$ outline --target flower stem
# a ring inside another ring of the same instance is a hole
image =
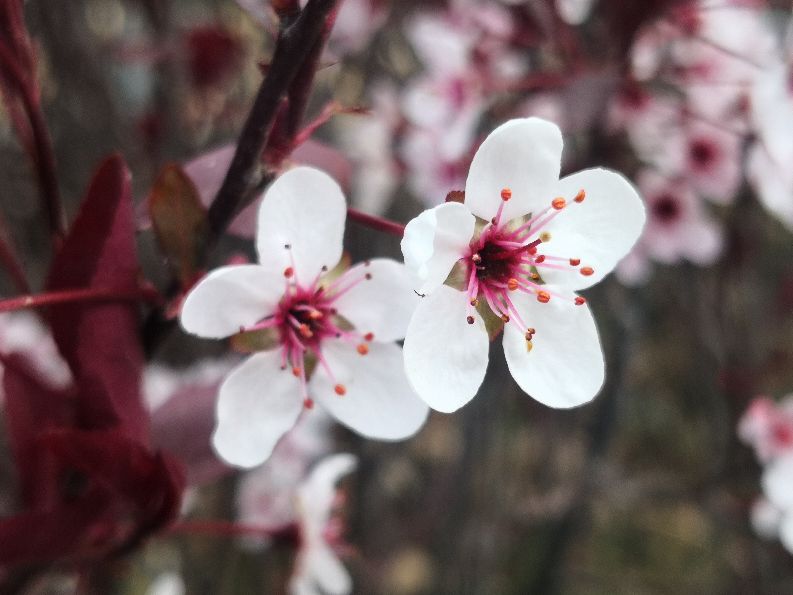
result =
[[[209,210],[210,237],[215,240],[225,229],[242,206],[249,189],[257,184],[257,170],[263,150],[279,109],[282,100],[307,59],[316,49],[316,44],[326,27],[326,20],[339,0],[310,0],[294,21],[283,28],[279,35],[271,62],[257,94],[252,108],[242,130],[236,151],[223,182]]]
[[[125,301],[139,301],[157,304],[161,302],[161,295],[152,287],[142,287],[134,289],[99,288],[74,289],[20,296],[0,301],[0,313],[66,303],[79,303]]]
[[[376,230],[391,234],[401,238],[404,234],[405,226],[387,219],[372,215],[367,214],[350,207],[347,210],[347,215],[349,219],[358,223]]]
[[[50,231],[56,247],[60,245],[66,229],[65,211],[62,206],[57,180],[53,147],[43,116],[37,95],[26,79],[16,60],[5,42],[0,41],[0,61],[4,72],[12,78],[18,90],[30,127],[35,154],[31,155],[36,170],[41,199],[48,216]]]

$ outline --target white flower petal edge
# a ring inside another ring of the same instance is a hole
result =
[[[323,266],[333,268],[340,260],[343,248],[342,242],[346,215],[346,201],[338,184],[327,174],[314,168],[302,166],[288,171],[275,180],[266,191],[258,214],[257,247],[260,262],[277,264],[281,270],[293,266],[302,283],[309,283],[319,275]]]
[[[353,470],[357,463],[357,458],[350,454],[342,453],[325,458],[317,464],[297,491],[297,503],[300,514],[301,536],[303,540],[296,565],[296,571],[290,582],[290,592],[294,594],[319,593],[318,586],[325,592],[335,595],[342,595],[352,591],[352,582],[348,573],[325,541],[323,531],[329,519],[335,493],[335,486],[339,479]]]
[[[582,171],[559,180],[553,196],[565,197],[570,203],[580,190],[585,190],[586,198],[579,204],[570,204],[544,228],[550,233],[550,241],[539,246],[540,252],[547,251],[559,256],[581,259],[582,263],[594,269],[594,274],[584,277],[576,269],[558,270],[550,269],[542,271],[543,279],[550,284],[561,285],[572,290],[580,290],[592,286],[604,278],[631,249],[641,234],[646,218],[644,206],[636,190],[624,177],[613,171],[597,168]]]
[[[465,322],[467,313],[467,301],[466,294],[444,285],[436,289],[433,293],[422,299],[408,327],[404,345],[404,364],[408,380],[421,398],[433,409],[447,413],[455,411],[464,405],[475,396],[484,378],[488,361],[489,338],[483,321],[478,314],[474,313],[474,324],[470,325]]]
[[[789,553],[793,553],[793,511],[788,511],[783,518],[782,522],[779,529],[779,533],[780,541]]]
[[[402,440],[415,434],[423,425],[428,415],[428,407],[413,391],[407,380],[403,367],[402,350],[394,343],[370,343],[368,355],[362,356],[351,346],[340,341],[328,341],[323,348],[323,354],[334,375],[332,379],[322,365],[317,367],[310,383],[310,391],[322,407],[326,409],[339,421],[363,436],[384,440]],[[346,393],[342,396],[335,394],[333,389],[338,382],[346,387]]]
[[[205,338],[224,338],[236,333],[243,327],[252,325],[274,310],[285,289],[283,276],[268,268],[260,265],[236,265],[217,268],[203,278],[188,294],[182,306],[180,316],[181,325],[188,332]]]
[[[289,371],[281,369],[280,354],[276,351],[254,354],[232,372],[221,385],[216,409],[217,424],[213,437],[213,445],[219,457],[234,465],[244,467],[253,467],[265,461],[282,435],[294,426],[303,407],[299,398],[300,390],[299,380]]]
[[[501,190],[509,187],[513,196],[504,206],[503,216],[505,221],[544,208],[554,196],[553,192],[559,178],[563,143],[561,132],[555,124],[539,118],[512,119],[491,132],[474,155],[469,171],[465,191],[465,205],[475,215],[487,221],[495,215],[502,201]]]
[[[524,334],[509,324],[504,327],[504,350],[510,372],[521,389],[538,401],[552,408],[572,408],[591,401],[599,391],[604,381],[604,362],[597,331],[590,309],[586,304],[578,306],[552,299],[548,304],[541,304],[526,294],[517,294],[512,298],[525,322],[536,330],[529,350]]]
[[[463,203],[449,202],[423,212],[407,224],[401,244],[405,264],[420,278],[420,285],[415,289],[421,293],[429,293],[443,284],[452,268],[467,248],[475,229],[475,218]]]
[[[779,509],[783,511],[793,512],[793,453],[789,453],[770,462],[766,467],[762,477],[762,484],[764,493],[770,502]]]
[[[384,258],[372,260],[355,266],[344,274],[341,285],[346,286],[349,278],[349,283],[357,283],[334,302],[339,314],[353,324],[358,331],[365,334],[371,332],[377,341],[385,342],[403,339],[408,323],[418,303],[418,298],[412,291],[417,285],[415,277],[404,265],[393,260]],[[366,275],[370,275],[367,280],[359,281]]]
[[[303,565],[306,569],[314,584],[319,586],[321,590],[313,592],[331,595],[346,595],[352,591],[352,580],[347,570],[333,551],[327,545],[318,542],[308,549],[298,564]]]

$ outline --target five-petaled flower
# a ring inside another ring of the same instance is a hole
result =
[[[425,295],[411,320],[404,343],[405,369],[412,386],[433,409],[451,413],[472,399],[483,380],[487,366],[489,342],[485,319],[492,312],[504,322],[504,349],[510,372],[523,390],[546,405],[565,409],[585,403],[596,395],[604,380],[604,363],[596,326],[585,299],[575,293],[600,281],[633,246],[646,220],[643,204],[633,187],[620,174],[602,169],[588,169],[559,180],[563,137],[555,124],[537,118],[510,120],[490,134],[475,154],[467,178],[463,203],[449,202],[422,213],[407,225],[402,244],[406,264],[417,272],[422,281],[416,292]]]
[[[221,338],[243,333],[271,334],[274,348],[255,353],[233,371],[221,385],[217,408],[217,424],[212,443],[221,457],[233,464],[250,468],[266,460],[280,437],[294,425],[303,409],[312,409],[315,401],[346,426],[367,437],[388,440],[404,439],[415,433],[425,421],[429,409],[413,393],[403,371],[401,350],[395,341],[402,339],[414,306],[411,274],[403,265],[388,259],[377,259],[354,266],[335,279],[328,274],[341,260],[346,207],[341,189],[327,174],[309,167],[297,167],[278,178],[266,192],[259,212],[256,244],[260,264],[227,266],[214,270],[195,286],[186,298],[181,311],[181,324],[188,332],[208,338]]]

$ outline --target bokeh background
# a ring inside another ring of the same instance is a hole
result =
[[[564,174],[595,165],[611,166],[633,179],[647,167],[688,183],[687,172],[663,170],[636,138],[661,142],[703,123],[733,135],[739,179],[729,196],[693,198],[720,242],[705,258],[685,251],[658,259],[645,250],[643,274],[612,276],[586,293],[598,323],[607,364],[607,383],[593,403],[572,411],[549,410],[522,393],[509,376],[498,341],[493,344],[487,377],[478,397],[454,415],[433,414],[419,435],[401,444],[374,443],[334,426],[324,450],[357,454],[359,469],[344,481],[345,559],[358,593],[398,595],[439,593],[544,594],[793,593],[793,558],[777,540],[757,537],[750,522],[751,506],[760,493],[761,466],[735,430],[751,399],[761,394],[777,398],[793,390],[793,239],[790,223],[765,207],[756,183],[750,183],[746,155],[761,133],[750,116],[723,113],[722,98],[751,97],[751,83],[742,78],[736,91],[710,81],[693,97],[697,74],[678,42],[725,33],[715,61],[733,59],[759,73],[770,69],[758,55],[740,55],[765,44],[785,63],[784,36],[792,13],[786,2],[596,0],[584,20],[566,18],[555,2],[441,2],[349,0],[321,63],[308,113],[315,117],[331,100],[364,113],[335,115],[312,136],[315,145],[293,159],[321,165],[336,175],[356,208],[403,222],[446,197],[438,188],[460,189],[473,148],[495,125],[509,118],[539,115],[556,120],[565,134]],[[147,224],[143,204],[159,171],[168,161],[184,164],[205,156],[194,168],[199,193],[212,195],[207,153],[234,144],[271,54],[277,22],[264,0],[77,0],[62,2],[27,1],[24,8],[34,44],[47,125],[53,138],[60,186],[71,218],[101,157],[118,150],[129,162],[140,207],[139,253],[145,277],[164,290],[171,278]],[[183,530],[154,538],[127,558],[106,565],[114,593],[145,594],[166,571],[178,574],[188,594],[283,593],[294,557],[290,544],[251,544],[237,536]],[[50,244],[31,169],[5,113],[0,111],[0,201],[7,235],[18,249],[34,288],[40,288],[50,260]],[[200,445],[193,448],[193,485],[184,518],[235,520],[241,475],[212,463]],[[156,350],[153,361],[184,379],[188,365],[228,355],[228,345],[189,338],[176,329]],[[202,420],[179,411],[158,425],[177,451],[211,427],[212,380],[186,391],[205,406]],[[349,222],[345,244],[354,260],[383,255],[400,258],[399,239]],[[615,116],[634,95],[676,101],[674,118]],[[74,576],[55,570],[27,586],[30,593],[70,593],[77,587]],[[225,237],[211,255],[214,264],[254,253],[245,234]],[[13,512],[13,475],[7,450],[0,460],[0,511]],[[651,241],[674,244],[683,232],[696,245],[698,229],[668,231],[662,225]],[[636,62],[639,51],[651,52],[661,65],[639,77]],[[428,16],[446,24],[421,37]],[[650,216],[662,221],[669,213],[648,202]],[[707,15],[727,12],[733,20],[709,24]],[[5,296],[14,295],[12,284],[0,277]],[[457,53],[466,58],[461,66],[447,64]],[[769,38],[753,37],[759,21]]]

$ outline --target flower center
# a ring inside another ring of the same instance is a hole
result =
[[[367,271],[352,275],[347,273],[330,282],[326,282],[321,275],[327,271],[326,266],[312,283],[303,286],[298,280],[293,266],[285,268],[286,290],[275,312],[252,327],[240,330],[246,332],[272,328],[277,331],[281,354],[281,370],[289,370],[300,379],[305,408],[313,408],[313,399],[308,396],[306,362],[321,366],[334,385],[334,392],[340,397],[345,395],[347,390],[344,384],[339,383],[322,351],[323,341],[327,339],[338,339],[354,344],[359,355],[363,356],[369,353],[369,344],[374,338],[373,332],[360,332],[339,315],[334,304],[337,299],[359,284],[372,279],[372,274]],[[287,244],[284,249],[292,250]],[[314,359],[307,361],[307,355]]]
[[[670,194],[664,194],[657,197],[653,202],[651,209],[653,216],[659,221],[664,224],[674,223],[681,216],[681,208],[678,200]]]
[[[568,201],[562,197],[554,198],[548,207],[533,215],[526,221],[502,222],[504,206],[512,197],[512,192],[508,187],[501,190],[502,201],[495,216],[476,238],[469,244],[469,252],[463,259],[467,266],[467,294],[469,305],[466,321],[472,325],[475,321],[473,311],[483,298],[493,313],[501,318],[503,322],[516,324],[525,333],[527,350],[531,350],[536,330],[525,323],[508,294],[517,291],[534,295],[539,303],[547,303],[554,297],[571,300],[576,305],[585,304],[585,298],[578,296],[567,298],[550,291],[543,283],[541,274],[543,270],[577,270],[586,277],[595,273],[591,266],[581,266],[581,258],[548,254],[540,247],[553,239],[545,227],[568,206]],[[581,189],[572,200],[573,205],[584,201],[586,193]]]
[[[689,146],[689,155],[693,165],[699,168],[707,168],[715,161],[718,152],[713,143],[705,139],[694,139]]]

